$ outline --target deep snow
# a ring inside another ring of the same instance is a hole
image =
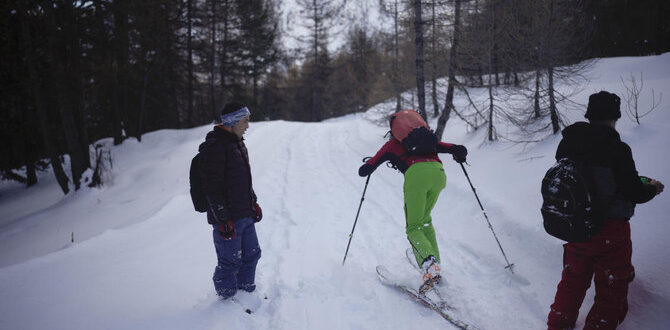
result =
[[[380,104],[364,112],[313,124],[279,121],[252,123],[247,136],[255,188],[265,215],[257,227],[263,255],[258,266],[256,297],[263,301],[254,315],[247,315],[238,303],[217,301],[211,281],[215,258],[210,229],[204,215],[194,212],[188,195],[188,164],[210,126],[184,130],[164,130],[144,135],[142,143],[131,140],[111,149],[114,159],[113,182],[99,189],[84,189],[63,198],[50,173],[41,174],[38,186],[28,189],[12,182],[0,182],[0,329],[427,329],[451,327],[440,317],[377,281],[374,265],[382,264],[405,277],[408,283],[418,282],[418,275],[405,259],[404,217],[402,207],[402,175],[382,165],[372,176],[345,267],[341,263],[365,181],[356,174],[362,157],[371,155],[384,143],[384,118],[391,110],[391,104]],[[546,234],[541,225],[539,185],[544,172],[551,165],[560,136],[552,136],[531,146],[484,142],[485,131],[468,132],[462,121],[452,117],[442,140],[467,145],[470,151],[468,171],[508,257],[515,265],[515,276],[504,269],[504,260],[459,166],[447,155],[442,155],[448,182],[432,215],[442,255],[443,291],[456,309],[454,315],[483,329],[542,329],[560,277],[562,254],[561,242]],[[665,94],[662,106],[636,125],[624,115],[616,128],[631,147],[640,173],[670,184],[668,138],[670,134],[670,54],[650,57],[602,59],[592,68],[590,84],[581,87],[575,101],[586,103],[589,94],[603,89],[624,95],[619,77],[644,71],[645,87],[640,106],[648,107],[652,88]],[[630,312],[621,329],[664,329],[669,321],[670,299],[670,263],[665,255],[670,249],[668,192],[637,208],[632,224],[636,278],[629,291]],[[581,325],[594,296],[590,289],[577,324]],[[568,112],[570,121],[581,120],[582,112]]]

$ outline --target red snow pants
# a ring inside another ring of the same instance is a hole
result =
[[[628,220],[606,220],[601,231],[585,243],[570,243],[564,244],[564,266],[561,280],[558,286],[554,302],[551,306],[547,324],[549,330],[562,329],[574,327],[584,298],[593,278],[595,283],[595,296],[594,303],[586,319],[584,329],[615,329],[625,318],[628,309],[627,296],[629,283],[634,279],[634,268],[631,263],[632,247],[630,236],[630,226]]]

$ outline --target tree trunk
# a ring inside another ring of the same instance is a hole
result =
[[[317,11],[317,5],[316,0],[313,0],[313,18],[314,22],[313,41],[313,58],[312,81],[312,98],[311,117],[311,121],[319,121],[320,119],[317,108],[317,98],[318,100],[317,91],[317,79],[318,57],[318,37],[319,19]]]
[[[124,138],[121,116],[120,115],[120,106],[118,98],[119,90],[115,88],[112,92],[113,96],[111,98],[111,114],[113,142],[114,145],[119,145],[123,142]],[[115,86],[113,87],[118,87],[118,82]],[[115,81],[119,81],[118,79]]]
[[[539,119],[541,117],[540,108],[540,85],[541,73],[539,69],[536,70],[535,84],[534,105],[534,115],[535,119]]]
[[[489,106],[488,131],[488,140],[493,142],[494,138],[494,114],[495,106],[494,108],[493,89],[493,80],[494,58],[496,49],[495,34],[495,10],[493,10],[491,14],[491,27],[489,40],[490,44],[488,51],[488,84]],[[496,86],[499,84],[497,72],[496,70],[495,74]]]
[[[116,92],[116,86],[114,81],[114,77],[116,70],[115,65],[114,44],[110,38],[100,38],[99,47],[104,51],[101,55],[102,71],[99,80],[98,94],[100,107],[100,112],[102,113],[105,120],[111,127],[111,135],[116,146],[122,142],[121,133],[120,117],[118,115],[118,104],[114,96]],[[96,28],[95,33],[103,36],[107,34],[109,30],[105,16],[105,11],[102,4],[103,0],[96,0],[92,2],[95,9],[95,20]]]
[[[27,187],[31,187],[37,183],[37,178],[35,162],[37,161],[38,155],[37,157],[36,147],[33,141],[33,135],[36,130],[30,130],[25,136],[26,139],[24,145],[25,150],[24,155],[24,163],[26,167],[26,183]],[[27,112],[27,109],[24,110]]]
[[[26,183],[27,187],[30,187],[36,184],[37,182],[36,169],[35,162],[29,159],[26,163],[26,177],[27,181]]]
[[[437,62],[437,29],[435,9],[436,5],[435,0],[432,0],[432,37],[431,58],[432,70],[431,74],[432,90],[433,117],[439,117],[439,104],[437,96],[437,81],[436,83],[438,73]]]
[[[419,112],[424,119],[426,119],[425,100],[425,87],[424,64],[423,34],[423,26],[422,13],[421,0],[414,0],[414,4],[415,20],[414,24],[415,28],[415,39],[416,61],[416,74],[417,92],[419,107]]]
[[[477,73],[477,75],[479,83],[479,87],[483,87],[484,86],[483,73],[483,69],[480,61],[476,61]],[[479,13],[479,2],[480,1],[476,0],[475,1],[474,13],[477,14]],[[474,31],[478,31],[479,29],[479,23],[478,25],[479,20],[475,20],[474,27]]]
[[[77,124],[76,115],[78,111],[80,90],[79,61],[78,37],[72,3],[66,3],[65,7],[60,8],[63,12],[63,25],[59,27],[56,21],[56,14],[51,6],[46,7],[48,26],[54,34],[51,38],[61,37],[62,46],[54,41],[50,42],[50,48],[54,53],[58,53],[58,48],[63,46],[65,58],[58,58],[62,61],[57,64],[55,78],[61,80],[55,82],[60,117],[67,148],[70,155],[72,178],[76,190],[80,188],[82,175],[90,165],[87,141],[82,141],[81,129]]]
[[[188,62],[188,92],[187,103],[188,101],[187,110],[187,127],[191,127],[193,124],[193,79],[194,81],[193,72],[193,59],[192,36],[192,0],[187,0],[187,40]],[[142,117],[138,118],[138,130],[142,128],[141,125]],[[142,132],[138,131],[138,136],[142,137],[141,136]],[[145,77],[145,81],[147,80]]]
[[[489,107],[488,130],[488,140],[493,142],[494,138],[494,127],[493,122],[494,116],[494,112],[495,106],[494,108],[493,91],[492,93],[493,87],[493,80],[492,75],[493,74],[489,73],[488,85],[489,103]]]
[[[21,21],[21,26],[22,40],[24,44],[25,58],[25,62],[28,69],[30,82],[32,87],[31,89],[38,122],[40,127],[40,132],[42,136],[45,149],[51,161],[52,168],[57,181],[65,195],[69,192],[68,178],[63,168],[57,153],[55,143],[56,139],[51,136],[49,129],[50,128],[48,114],[44,105],[42,92],[39,78],[36,67],[36,61],[33,53],[31,37],[27,18],[25,16]],[[20,4],[19,11],[23,16],[25,10]]]
[[[229,19],[230,5],[228,0],[224,0],[223,3],[223,10],[222,8],[223,16],[222,18],[223,22],[222,30],[223,38],[221,45],[220,73],[220,82],[222,90],[222,98],[229,96],[227,88],[228,88],[227,78],[228,76],[228,57],[227,57],[229,49]],[[215,110],[214,116],[218,116],[218,114]]]
[[[149,70],[144,74],[142,88],[141,92],[140,103],[138,118],[137,138],[138,142],[141,142],[143,127],[143,119],[145,115],[146,107],[145,108],[146,98],[147,88],[148,82]]]
[[[73,111],[73,104],[64,93],[67,92],[62,88],[61,88],[58,99],[58,105],[64,134],[66,143],[70,156],[72,176],[72,180],[75,186],[75,190],[79,189],[81,184],[80,181],[82,175],[88,167],[87,165],[88,155],[80,147],[80,137],[75,123]]]
[[[458,49],[458,45],[460,38],[460,24],[461,4],[461,0],[455,0],[455,11],[454,26],[453,39],[450,52],[448,75],[448,88],[444,108],[439,118],[436,133],[437,137],[441,140],[447,122],[450,116],[453,107],[454,86],[456,82],[455,76],[456,66],[456,56]]]
[[[216,42],[216,0],[211,0],[211,44],[210,83],[210,92],[211,110],[215,118],[219,117],[218,116],[217,106],[216,99],[215,74]]]
[[[547,47],[548,51],[547,58],[548,66],[547,64],[548,80],[548,92],[550,103],[550,114],[552,126],[552,130],[553,134],[557,134],[560,130],[559,119],[556,107],[555,93],[554,88],[553,52],[551,50],[551,44],[553,40],[553,24],[554,4],[554,0],[551,0],[550,3],[549,19],[548,32],[549,30],[548,41],[549,41]]]
[[[140,103],[138,115],[137,139],[141,143],[141,136],[144,130],[143,124],[146,111],[146,96],[149,83],[149,78],[153,68],[155,64],[159,61],[160,52],[161,51],[157,50],[154,60],[148,65],[145,64],[145,67],[147,67],[143,76],[143,82],[141,92]]]
[[[396,112],[401,111],[402,105],[401,95],[402,93],[402,89],[400,81],[399,62],[399,25],[398,18],[399,20],[398,0],[395,0],[394,5],[394,45],[393,68],[393,81],[396,97]]]
[[[71,91],[71,97],[74,107],[73,106],[75,123],[78,133],[78,148],[82,154],[82,158],[84,170],[91,168],[89,142],[89,138],[87,128],[87,120],[85,103],[84,98],[82,66],[82,51],[80,47],[80,34],[74,11],[74,7],[69,7],[69,17],[71,24],[71,34],[70,45],[72,53],[70,57],[73,69],[71,74],[74,76],[73,82],[74,86]]]
[[[500,85],[499,73],[498,48],[498,44],[496,38],[497,22],[496,18],[497,12],[497,2],[493,0],[492,11],[492,17],[491,22],[492,26],[491,39],[493,44],[492,51],[492,60],[489,66],[489,72],[491,72],[492,67],[495,74],[495,85],[498,86]]]
[[[37,179],[35,162],[38,160],[37,149],[34,140],[34,132],[36,132],[33,121],[34,115],[27,106],[26,100],[22,98],[20,107],[22,114],[22,120],[21,131],[23,138],[16,142],[20,144],[20,148],[22,149],[21,156],[26,167],[26,183],[27,187],[33,186],[37,183]]]
[[[559,118],[556,106],[556,101],[555,99],[553,67],[549,67],[547,71],[548,71],[548,90],[550,105],[550,114],[552,126],[552,130],[553,134],[560,132]]]
[[[114,14],[115,25],[116,55],[116,86],[115,90],[117,95],[114,102],[114,127],[116,128],[114,134],[114,144],[118,145],[130,134],[127,130],[128,124],[128,85],[130,82],[128,78],[128,50],[129,46],[128,27],[128,0],[115,0],[114,5],[115,9]]]

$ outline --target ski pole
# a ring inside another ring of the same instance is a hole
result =
[[[364,189],[359,205],[358,209],[353,226],[352,230],[349,236],[349,239],[344,257],[342,264],[344,266],[353,236],[353,235],[357,222],[360,212],[361,208],[368,185],[371,175],[370,173],[367,177]]]
[[[505,268],[510,270],[514,274],[513,268],[514,264],[510,264],[506,255],[494,230],[485,210],[484,209],[476,191],[463,164],[464,163],[459,163],[466,177],[475,196],[479,205],[488,224],[489,229],[491,230],[496,241],[498,245],[507,264]]]

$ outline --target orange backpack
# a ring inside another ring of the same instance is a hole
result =
[[[435,153],[437,146],[437,137],[429,128],[426,122],[417,111],[411,109],[398,112],[390,116],[389,121],[392,135],[405,147],[409,154],[420,154]]]

